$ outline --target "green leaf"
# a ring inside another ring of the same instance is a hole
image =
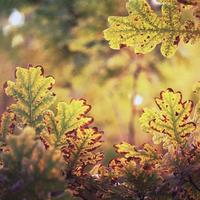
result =
[[[153,11],[148,3],[144,0],[130,0],[127,4],[127,9],[130,16],[122,17],[109,17],[108,21],[111,27],[104,31],[104,35],[105,39],[109,41],[110,47],[114,49],[118,49],[124,46],[133,47],[136,53],[147,53],[153,50],[157,45],[161,43],[161,52],[164,56],[169,57],[173,56],[177,49],[178,45],[181,40],[188,42],[190,40],[194,41],[200,38],[200,28],[195,26],[193,22],[188,21],[182,22],[181,16],[181,12],[178,3],[173,0],[167,1],[163,1],[162,8],[162,14],[161,16],[157,14]]]
[[[42,129],[43,125],[42,121],[44,112],[53,104],[55,100],[55,96],[50,90],[50,89],[54,83],[54,79],[51,77],[43,77],[43,71],[41,67],[31,67],[27,69],[25,68],[17,67],[16,72],[16,82],[8,81],[7,86],[5,90],[7,95],[13,97],[16,103],[11,105],[10,108],[16,115],[18,120],[22,125],[26,125],[31,126],[37,129]]]
[[[162,142],[165,148],[169,147],[171,145],[175,146],[185,144],[189,135],[195,130],[196,126],[189,118],[191,114],[193,106],[193,101],[183,101],[181,92],[175,92],[171,89],[167,89],[166,91],[161,92],[160,97],[155,100],[158,107],[160,111],[145,110],[140,120],[143,127],[146,131],[153,134],[153,140],[155,144],[159,144]]]
[[[69,103],[61,102],[58,103],[57,108],[57,112],[56,117],[52,111],[49,111],[45,113],[45,123],[48,130],[43,133],[43,137],[50,145],[61,146],[66,144],[66,133],[87,125],[92,122],[92,118],[86,116],[87,112],[90,110],[90,106],[86,104],[85,100],[73,100]]]

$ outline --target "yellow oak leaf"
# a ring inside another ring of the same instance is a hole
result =
[[[50,110],[45,113],[44,119],[47,129],[42,134],[42,138],[43,136],[50,145],[60,146],[61,147],[66,144],[67,133],[76,129],[86,126],[91,123],[93,119],[90,117],[86,116],[87,112],[90,110],[90,106],[86,104],[85,100],[77,100],[73,99],[70,103],[63,102],[59,102],[57,106],[57,111],[56,115],[51,111]]]
[[[193,106],[193,101],[183,101],[181,92],[175,92],[171,89],[167,89],[166,91],[161,92],[160,97],[155,99],[155,101],[159,109],[158,111],[154,110],[154,111],[147,109],[143,114],[140,120],[142,125],[146,131],[153,134],[153,140],[155,144],[159,144],[162,142],[166,149],[171,144],[175,146],[185,144],[189,135],[195,130],[196,126],[194,122],[189,118],[191,114]]]
[[[55,96],[50,90],[55,81],[52,77],[43,77],[43,69],[40,67],[31,67],[27,68],[17,67],[16,72],[16,82],[10,81],[7,82],[7,86],[5,90],[6,94],[14,98],[16,103],[11,105],[10,108],[16,115],[18,120],[22,125],[26,125],[31,126],[37,129],[43,129],[43,115],[46,110],[53,104],[55,100]]]
[[[169,57],[173,56],[177,49],[178,45],[181,40],[188,42],[191,40],[194,41],[200,38],[200,30],[199,26],[196,27],[193,22],[187,21],[187,20],[183,22],[181,18],[181,11],[179,7],[179,3],[174,0],[162,1],[161,16],[156,13],[149,5],[146,0],[130,0],[127,4],[127,8],[129,15],[124,17],[112,16],[108,18],[108,20],[110,27],[104,31],[104,35],[105,39],[109,41],[110,47],[114,49],[119,49],[124,46],[133,47],[136,53],[147,53],[151,51],[159,44],[161,44],[161,52],[164,56]]]

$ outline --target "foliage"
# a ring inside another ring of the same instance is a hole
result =
[[[37,0],[33,1],[19,0],[0,1],[0,9],[7,10],[7,16],[4,11],[1,13],[0,32],[0,46],[2,67],[0,70],[4,75],[0,80],[1,85],[7,80],[12,80],[12,75],[16,67],[11,66],[26,66],[30,61],[34,65],[43,65],[46,73],[54,76],[57,81],[53,91],[55,91],[60,100],[64,100],[67,95],[70,98],[83,98],[88,100],[94,106],[90,113],[97,119],[96,124],[100,125],[103,129],[110,133],[106,141],[110,141],[116,138],[116,134],[123,132],[126,136],[128,132],[128,127],[127,123],[130,111],[129,98],[126,93],[130,91],[132,83],[132,79],[128,72],[128,66],[131,61],[131,57],[128,52],[113,52],[104,40],[102,31],[106,26],[108,15],[113,14],[117,15],[124,12],[124,2],[120,0],[102,0],[100,5],[98,0],[73,0],[58,0],[54,1],[50,0]],[[11,27],[7,33],[8,20],[15,7],[25,18],[25,22],[23,26],[19,27]],[[9,104],[7,98],[0,89],[0,101],[1,99],[0,113],[2,113]],[[125,95],[120,95],[120,93],[114,93],[112,100],[109,96],[115,90],[116,84],[119,78],[125,79],[124,83],[119,85],[121,91]],[[19,35],[23,38],[22,42],[13,46]],[[125,116],[121,120],[118,113],[125,111]],[[135,64],[130,67],[130,71],[134,70]],[[112,111],[106,114],[103,118],[104,113],[108,110]],[[92,76],[92,85],[90,81]]]
[[[151,110],[146,109],[140,119],[141,125],[144,129],[153,135],[153,139],[154,145],[145,144],[141,147],[137,147],[133,145],[124,142],[115,146],[116,150],[121,156],[111,161],[108,167],[108,171],[111,178],[114,182],[109,189],[107,195],[109,196],[105,199],[114,199],[118,197],[120,199],[200,199],[199,186],[199,179],[197,171],[199,170],[199,133],[195,131],[194,117],[193,120],[191,114],[193,108],[191,101],[183,101],[180,92],[175,92],[171,89],[167,89],[166,91],[161,92],[160,97],[155,100],[160,112],[156,112]],[[160,149],[159,150],[157,144],[161,144]]]
[[[170,1],[161,0],[162,4],[162,16],[156,13],[150,6],[146,0],[130,0],[127,4],[127,9],[130,16],[124,17],[109,17],[110,28],[104,31],[105,39],[109,41],[111,48],[118,49],[121,47],[126,46],[133,47],[136,53],[147,53],[153,50],[155,46],[161,43],[161,52],[164,56],[169,57],[173,56],[175,52],[180,41],[184,41],[185,43],[199,41],[200,33],[199,23],[196,23],[190,19],[184,19],[183,14],[186,9],[188,9],[187,6],[180,8],[180,4],[175,0],[168,0]]]
[[[134,54],[134,50],[130,48],[124,48],[119,51],[115,51],[111,49],[103,37],[102,30],[107,27],[107,20],[108,16],[122,16],[126,15],[125,1],[117,0],[102,0],[100,5],[98,0],[80,0],[68,1],[58,0],[54,1],[50,0],[35,0],[33,1],[19,0],[0,1],[0,9],[5,10],[1,13],[0,30],[0,62],[1,66],[0,71],[3,76],[0,76],[0,86],[7,80],[13,80],[12,74],[15,70],[15,66],[26,66],[30,61],[34,65],[43,65],[47,75],[52,74],[57,81],[53,90],[57,95],[58,99],[64,101],[66,97],[73,98],[83,98],[88,100],[94,106],[90,113],[95,119],[95,124],[106,132],[104,146],[110,153],[106,154],[106,162],[114,155],[110,143],[118,142],[122,139],[126,140],[130,134],[130,125],[133,124],[134,128],[133,138],[138,145],[147,140],[149,136],[143,134],[137,122],[143,107],[152,105],[151,99],[160,91],[168,87],[172,87],[177,90],[181,90],[183,81],[187,87],[184,94],[186,98],[192,98],[191,87],[198,80],[198,76],[200,69],[198,64],[199,60],[199,49],[198,44],[193,46],[180,44],[176,54],[172,59],[166,59],[162,57],[158,49],[144,56]],[[8,21],[14,7],[26,18],[23,26],[17,27],[13,26],[9,28],[10,24]],[[2,113],[10,103],[11,103],[0,87],[0,113]],[[132,103],[136,95],[141,96],[143,101],[139,106]],[[187,19],[193,19],[190,10],[185,10]],[[156,6],[151,3],[152,9],[159,13],[160,6]],[[178,73],[183,79],[177,79],[176,74]],[[134,74],[138,74],[136,79]],[[191,6],[195,8],[198,6]]]
[[[6,145],[8,145],[7,150],[2,156],[3,162],[3,167],[0,172],[1,179],[0,184],[1,191],[0,198],[9,200],[14,199],[47,199],[50,191],[56,191],[62,189],[64,185],[64,181],[61,175],[61,171],[63,167],[63,163],[60,155],[56,151],[52,150],[46,151],[41,144],[40,140],[34,140],[35,136],[34,129],[28,127],[19,135],[11,135],[7,137]]]
[[[126,4],[130,15],[126,17],[109,17],[110,27],[104,33],[105,38],[109,41],[112,48],[133,47],[114,52],[106,46],[101,33],[105,26],[107,15],[119,16],[123,11],[123,2],[116,0],[103,0],[100,5],[98,0],[53,1],[49,0],[39,0],[25,1],[10,0],[0,2],[2,32],[1,33],[1,61],[5,66],[4,74],[9,74],[13,69],[7,70],[7,66],[31,62],[44,63],[51,67],[45,67],[46,74],[52,74],[58,79],[53,89],[54,78],[44,75],[42,67],[38,67],[16,68],[16,80],[8,81],[4,88],[9,98],[3,94],[2,108],[11,103],[1,117],[0,130],[0,199],[62,199],[106,200],[119,199],[123,200],[162,199],[200,199],[199,162],[200,155],[199,142],[199,82],[193,94],[189,85],[199,78],[199,47],[181,45],[180,41],[195,43],[199,43],[199,0],[159,0],[160,4],[156,6],[149,0],[131,0]],[[141,128],[149,134],[142,134],[138,127],[139,123],[133,124],[141,112],[140,97],[148,105],[152,96],[164,87],[173,87],[177,90],[184,86],[187,85],[184,91],[184,96],[190,96],[194,101],[184,101],[181,92],[175,92],[171,89],[163,90],[159,97],[155,99],[156,106],[151,109],[145,109],[140,120]],[[25,25],[18,27],[11,27],[4,17],[11,12],[12,8],[17,8],[25,17]],[[107,131],[102,142],[102,131],[93,126],[93,118],[87,115],[92,107],[83,99],[76,99],[82,97],[87,99],[94,105],[91,112],[95,119],[95,126],[102,127]],[[110,146],[108,142],[114,132],[116,154],[114,160],[107,150]],[[162,57],[157,49],[145,57],[133,53],[148,53],[161,44],[161,52],[165,57],[170,57],[178,50],[176,56],[168,60]],[[142,145],[134,138],[136,131],[140,137],[153,138],[149,142]],[[67,90],[67,95],[74,99],[66,102],[63,88]],[[117,132],[124,142],[118,143]],[[128,132],[129,138],[125,143]],[[8,56],[10,62],[6,64]],[[4,11],[5,6],[8,11]]]
[[[85,100],[72,100],[69,104],[61,101],[57,105],[57,112],[56,116],[49,108],[55,99],[55,95],[51,91],[51,86],[54,82],[53,77],[44,77],[42,73],[42,68],[29,66],[29,68],[16,68],[16,82],[8,81],[5,90],[7,94],[13,97],[15,101],[2,116],[1,129],[1,138],[2,150],[1,157],[2,167],[0,172],[1,176],[1,184],[2,191],[0,195],[0,199],[13,199],[15,192],[19,193],[18,199],[29,198],[29,194],[34,199],[57,198],[66,198],[67,192],[65,189],[69,189],[71,184],[76,181],[76,177],[83,175],[88,165],[95,165],[98,161],[102,160],[102,153],[94,151],[101,146],[101,139],[102,133],[95,128],[89,126],[92,122],[92,118],[86,115],[90,108],[90,106],[86,104]],[[71,182],[66,181],[64,184],[64,179],[69,179]],[[38,131],[35,134],[34,130]]]
[[[138,146],[124,142],[114,145],[118,156],[112,160],[107,166],[102,165],[101,161],[103,157],[102,151],[98,150],[102,143],[102,132],[95,128],[91,127],[92,119],[87,114],[91,107],[86,104],[85,100],[77,100],[73,99],[70,103],[62,102],[58,102],[56,112],[47,108],[39,113],[41,117],[41,123],[44,123],[43,129],[37,129],[34,123],[28,123],[27,118],[23,117],[23,113],[31,114],[32,110],[22,106],[24,102],[22,94],[26,93],[27,84],[33,83],[33,80],[40,80],[35,83],[35,87],[31,86],[30,96],[35,97],[35,89],[44,98],[51,94],[51,88],[47,87],[49,84],[48,80],[54,82],[53,78],[48,79],[41,74],[41,68],[31,66],[28,68],[17,68],[16,73],[16,82],[8,82],[5,91],[15,99],[16,103],[13,103],[2,116],[1,123],[1,152],[0,156],[2,164],[0,171],[0,189],[1,187],[0,199],[73,199],[72,195],[77,196],[81,199],[120,199],[124,200],[135,199],[200,199],[199,162],[200,154],[198,126],[197,121],[199,115],[198,104],[195,106],[192,101],[184,101],[180,92],[175,92],[171,89],[161,92],[160,97],[155,99],[158,109],[145,109],[140,120],[142,128],[153,136],[153,144],[148,143],[138,147]],[[30,98],[26,98],[27,105],[33,102],[35,107],[41,104],[40,100],[35,102]],[[20,119],[18,119],[19,111],[14,109],[16,104],[27,112],[21,112]],[[199,84],[196,85],[195,93],[199,96]],[[197,109],[196,114],[192,117],[192,111],[194,107]],[[24,72],[22,77],[19,73]],[[43,90],[39,89],[42,84]],[[33,73],[38,75],[33,77]],[[21,84],[24,80],[26,84]]]

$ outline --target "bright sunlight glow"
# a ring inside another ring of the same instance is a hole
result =
[[[159,3],[158,0],[152,0],[152,4],[155,5],[161,5],[160,1]]]
[[[143,97],[138,94],[137,94],[134,99],[134,105],[137,106],[141,105],[143,102]]]
[[[13,10],[8,19],[9,24],[13,26],[19,27],[24,25],[25,19],[25,18],[24,14],[20,12],[16,9],[13,9]]]

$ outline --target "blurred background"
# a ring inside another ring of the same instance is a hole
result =
[[[144,55],[136,55],[132,49],[128,48],[123,48],[118,51],[110,49],[108,44],[103,37],[103,30],[108,27],[107,20],[108,16],[116,15],[121,16],[128,15],[125,6],[127,0],[16,0],[0,0],[0,112],[1,114],[10,103],[10,99],[4,95],[3,85],[7,79],[13,80],[16,66],[38,65],[42,65],[45,71],[45,75],[52,75],[57,80],[54,89],[59,101],[68,101],[72,98],[85,98],[92,107],[90,114],[95,119],[94,124],[104,131],[104,148],[106,152],[106,160],[113,156],[113,144],[123,141],[127,141],[131,143],[135,143],[139,145],[150,140],[150,136],[142,132],[139,126],[138,120],[142,113],[143,108],[155,106],[154,101],[154,97],[158,96],[161,90],[164,90],[170,87],[179,90],[183,93],[185,98],[194,99],[192,89],[195,83],[200,80],[200,47],[197,45],[180,45],[177,53],[173,58],[167,59],[162,56],[159,51],[159,46],[151,53]],[[160,6],[155,0],[150,1],[152,8],[159,12]]]

